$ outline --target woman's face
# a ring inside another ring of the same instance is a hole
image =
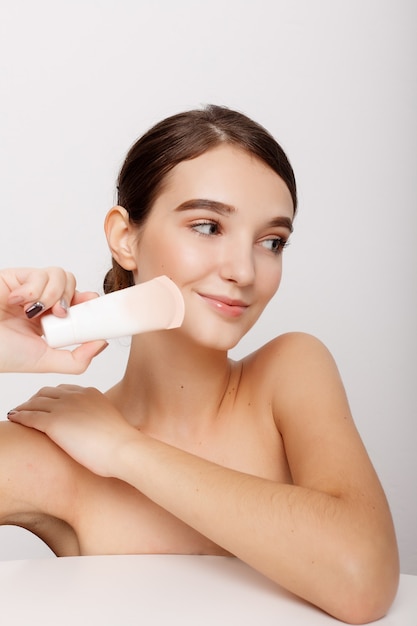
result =
[[[144,225],[139,232],[136,254],[137,271],[135,276],[136,282],[143,282],[159,275],[166,274],[178,285],[185,299],[185,319],[180,331],[199,343],[216,349],[227,350],[234,346],[253,325],[279,286],[282,272],[282,248],[290,235],[293,216],[293,203],[287,186],[277,174],[261,161],[238,148],[223,144],[198,157],[181,163],[172,170]]]

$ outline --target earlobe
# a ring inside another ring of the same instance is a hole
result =
[[[107,214],[105,220],[104,227],[107,240],[112,256],[120,266],[127,270],[134,271],[137,267],[134,255],[134,242],[135,238],[133,230],[129,220],[129,216],[125,208],[120,206],[114,206]]]

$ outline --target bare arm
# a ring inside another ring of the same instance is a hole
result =
[[[340,619],[360,624],[381,617],[389,607],[395,594],[398,578],[398,557],[390,513],[382,490],[352,421],[342,385],[332,359],[318,341],[303,336],[285,338],[279,343],[280,359],[284,364],[271,379],[276,420],[284,441],[294,485],[281,484],[225,468],[146,436],[132,428],[98,391],[67,387],[45,390],[36,398],[21,406],[12,419],[44,431],[78,461],[96,473],[118,478],[132,485],[169,512],[281,585]]]
[[[398,554],[391,516],[383,491],[354,425],[341,381],[333,360],[321,343],[309,336],[293,335],[283,338],[279,345],[282,360],[286,363],[270,381],[274,389],[274,412],[285,446],[294,485],[280,484],[226,469],[144,437],[135,437],[121,449],[116,462],[118,477],[133,484],[160,505],[279,584],[341,619],[355,623],[378,619],[387,611],[394,597],[398,582]]]
[[[76,510],[77,494],[77,485],[79,474],[85,470],[78,465],[47,437],[36,430],[25,428],[19,425],[1,421],[0,426],[0,525],[16,525],[29,530],[42,539],[58,555],[75,555],[80,553],[77,537],[70,523]]]

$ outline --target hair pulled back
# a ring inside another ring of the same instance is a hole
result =
[[[130,148],[118,177],[118,204],[126,209],[131,223],[139,227],[143,225],[158,195],[161,191],[167,174],[180,162],[195,158],[222,143],[227,143],[243,149],[262,160],[284,180],[291,194],[295,213],[297,206],[297,195],[295,177],[291,166],[283,150],[267,130],[243,114],[221,106],[209,105],[202,109],[191,110],[171,116],[158,123],[149,130]],[[112,258],[112,267],[107,274],[104,281],[104,292],[108,293],[134,285],[133,272],[124,269]]]

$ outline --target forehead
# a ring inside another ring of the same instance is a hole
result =
[[[259,208],[264,207],[292,217],[294,212],[292,198],[287,186],[274,170],[258,158],[242,149],[226,144],[222,144],[193,159],[182,162],[173,168],[167,177],[162,191],[158,200],[163,202],[167,200],[177,205],[192,198],[206,198],[235,206],[239,209],[244,207]]]

